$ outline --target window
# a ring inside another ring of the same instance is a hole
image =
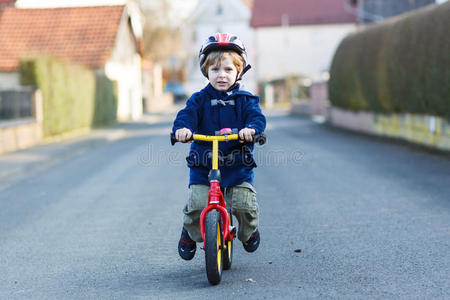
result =
[[[223,8],[221,4],[218,4],[216,14],[218,15],[222,15],[223,13]]]

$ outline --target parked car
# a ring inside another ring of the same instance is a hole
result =
[[[187,98],[187,96],[183,85],[181,82],[173,81],[171,82],[167,82],[165,86],[164,91],[168,93],[172,93],[174,97],[174,101],[177,102],[185,101]]]

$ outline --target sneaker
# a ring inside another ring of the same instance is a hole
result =
[[[196,250],[196,242],[191,239],[186,229],[183,227],[180,239],[178,245],[178,251],[181,258],[185,260],[190,260],[194,257]]]
[[[258,229],[257,229],[247,241],[248,242],[243,243],[243,245],[244,249],[248,252],[252,252],[256,251],[259,246],[260,242],[260,235]]]

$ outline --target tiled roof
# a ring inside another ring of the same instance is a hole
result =
[[[77,7],[65,8],[31,9],[22,9],[8,8],[0,13],[0,70],[9,71],[17,69],[20,57],[27,56],[37,53],[51,54],[56,56],[74,61],[89,67],[100,67],[104,65],[114,46],[120,22],[125,6],[118,6]]]
[[[254,0],[251,23],[251,27],[276,26],[281,26],[283,17],[291,25],[331,24],[340,23],[352,23],[356,22],[356,16],[350,13],[345,10],[345,4],[348,0],[261,0]]]

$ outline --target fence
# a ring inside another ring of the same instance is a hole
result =
[[[29,88],[23,88],[19,90],[0,91],[1,102],[0,113],[0,154],[26,148],[37,144],[41,141],[43,136],[42,131],[43,110],[42,105],[42,99],[40,90]]]

